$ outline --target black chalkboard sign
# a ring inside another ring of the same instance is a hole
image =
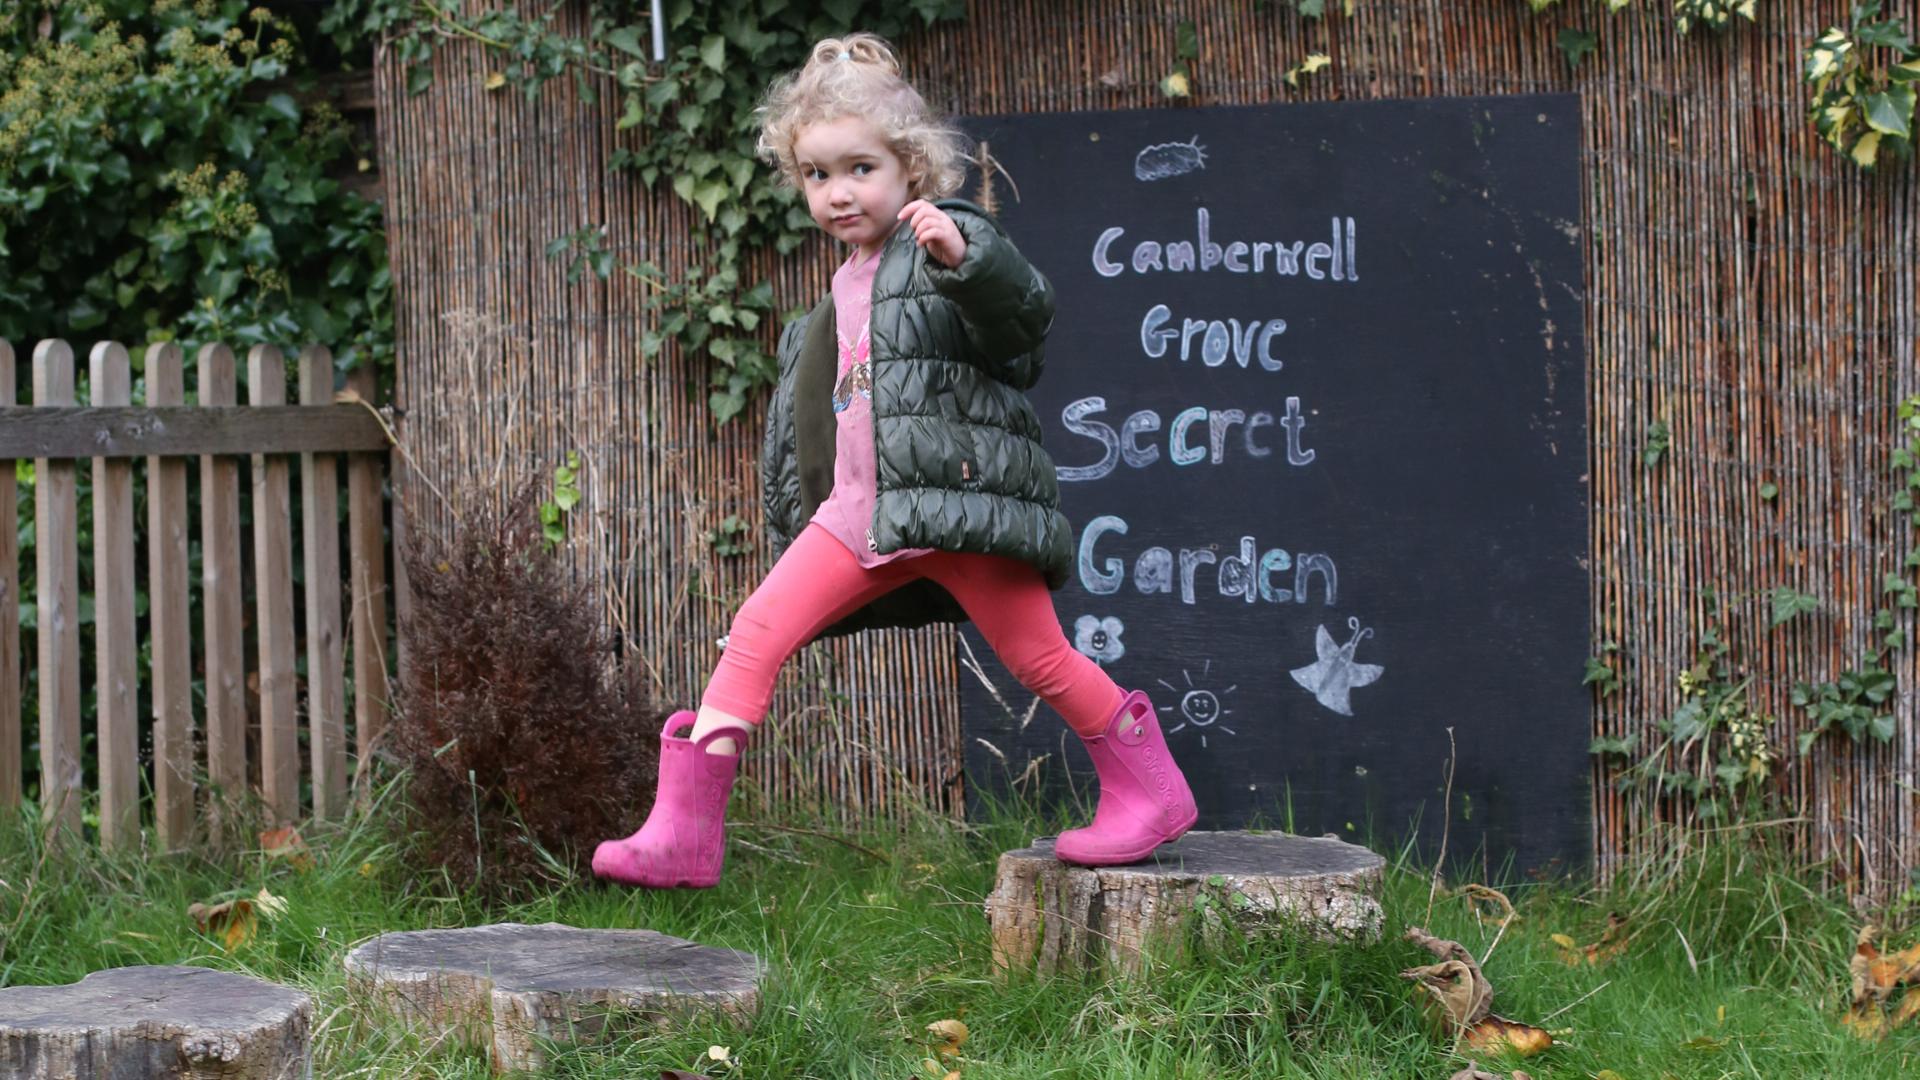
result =
[[[1588,534],[1580,115],[1575,94],[1034,115],[974,119],[967,125],[995,162],[991,206],[1019,247],[1056,285],[1058,309],[1041,382],[1031,391],[1078,543],[1078,576],[1053,598],[1066,634],[1124,687],[1147,689],[1201,806],[1200,829],[1264,823],[1305,833],[1417,840],[1429,858],[1438,847],[1451,727],[1457,752],[1450,854],[1522,868],[1586,866],[1589,846]],[[1007,674],[970,624],[959,641],[970,802],[1023,776],[1052,795],[1093,784],[1091,761],[1061,719]],[[982,201],[977,171],[961,195]]]

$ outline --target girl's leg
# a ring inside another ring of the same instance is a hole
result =
[[[1091,825],[1064,831],[1055,839],[1054,854],[1064,861],[1084,865],[1120,865],[1148,857],[1158,846],[1185,834],[1199,816],[1191,789],[1168,750],[1150,699],[1143,691],[1123,692],[1096,664],[1070,647],[1057,620],[1050,594],[1037,570],[1022,562],[994,556],[940,554],[929,557],[924,571],[951,591],[1015,677],[1046,700],[1083,739],[1099,778],[1100,796]]]
[[[997,556],[943,551],[909,561],[923,564],[919,569],[951,592],[1015,678],[1061,714],[1071,728],[1085,737],[1101,733],[1119,706],[1125,693],[1097,664],[1072,647],[1059,624],[1050,593],[1037,569],[1018,560]]]
[[[821,528],[810,524],[804,529],[735,614],[725,648],[703,695],[691,738],[697,741],[715,728],[749,728],[763,719],[772,699],[775,679],[785,661],[823,628],[910,579],[911,558],[864,569],[842,543]],[[731,754],[735,751],[734,739],[723,737],[708,743],[708,753]]]

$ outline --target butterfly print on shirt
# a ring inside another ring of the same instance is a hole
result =
[[[842,335],[839,340],[841,363],[847,364],[833,392],[833,406],[836,413],[843,411],[851,404],[855,393],[871,401],[870,342],[867,329],[863,328],[857,341],[850,344]]]

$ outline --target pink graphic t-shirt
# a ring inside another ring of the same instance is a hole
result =
[[[841,541],[863,566],[875,566],[898,559],[931,553],[931,548],[908,548],[884,554],[876,553],[871,525],[876,498],[876,453],[871,411],[872,390],[869,329],[872,288],[880,255],[864,258],[857,249],[834,274],[832,287],[838,334],[838,370],[832,397],[837,427],[834,484],[828,498],[819,505],[812,519]]]

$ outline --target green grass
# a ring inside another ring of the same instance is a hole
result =
[[[649,1078],[670,1067],[719,1076],[856,1080],[925,1077],[929,1022],[960,1016],[972,1031],[954,1062],[964,1078],[1446,1078],[1465,1064],[1425,1031],[1400,970],[1432,959],[1399,937],[1407,925],[1423,925],[1485,957],[1497,1013],[1556,1031],[1557,1046],[1532,1059],[1478,1059],[1484,1069],[1583,1079],[1608,1069],[1626,1080],[1704,1077],[1904,1077],[1920,1069],[1920,1033],[1905,1030],[1878,1044],[1861,1043],[1838,1026],[1855,923],[1840,904],[1797,882],[1814,878],[1748,833],[1735,833],[1600,894],[1541,884],[1510,888],[1520,915],[1503,933],[1445,894],[1431,904],[1427,871],[1390,852],[1382,940],[1341,947],[1288,938],[1250,942],[1133,979],[994,977],[983,904],[999,853],[1071,823],[1015,809],[968,827],[933,818],[841,837],[888,854],[885,862],[823,835],[737,826],[720,887],[666,893],[562,883],[536,902],[491,907],[410,873],[376,809],[366,817],[302,829],[317,862],[305,871],[255,852],[224,856],[44,855],[23,821],[0,826],[0,984],[71,982],[98,968],[180,962],[242,971],[301,987],[314,995],[317,1077],[487,1077],[484,1053],[418,1039],[371,1011],[343,985],[342,954],[376,932],[510,920],[643,928],[758,953],[773,971],[758,1015],[745,1027],[709,1021],[593,1047],[556,1047],[547,1076]],[[289,909],[233,953],[195,930],[186,907],[264,888],[285,899]],[[1632,942],[1618,959],[1598,967],[1567,967],[1550,934],[1595,941],[1610,910],[1625,915]],[[732,1048],[733,1067],[706,1060],[714,1044]]]

